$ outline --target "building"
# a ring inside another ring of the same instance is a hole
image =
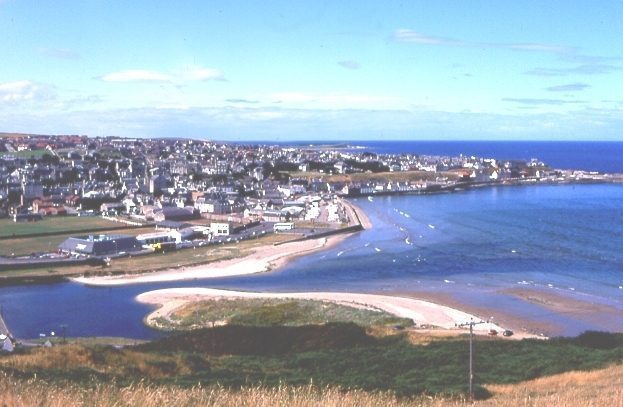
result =
[[[295,224],[291,222],[281,222],[279,223],[274,223],[273,228],[274,232],[285,231],[291,230],[295,228]]]
[[[59,250],[66,253],[93,256],[111,255],[132,252],[140,250],[141,246],[136,237],[127,235],[118,235],[93,235],[77,237],[70,237],[58,246]]]
[[[210,229],[214,237],[215,236],[229,236],[230,234],[230,227],[229,223],[220,223],[212,222],[210,225]]]
[[[164,207],[160,210],[155,210],[154,213],[153,218],[156,222],[169,221],[169,220],[176,221],[184,221],[196,219],[200,218],[199,214],[194,212],[194,208],[192,207],[178,208],[180,207]]]
[[[153,246],[157,244],[168,243],[179,243],[183,240],[180,232],[176,230],[163,230],[155,232],[143,234],[136,236],[136,240],[142,245]]]

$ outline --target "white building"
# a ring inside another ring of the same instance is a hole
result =
[[[142,245],[154,245],[160,243],[171,243],[169,242],[181,243],[182,240],[181,233],[175,230],[168,230],[164,231],[160,231],[151,233],[141,234],[135,237]]]
[[[274,232],[285,231],[294,229],[295,226],[293,222],[278,222],[280,223],[275,223],[273,227],[274,231]]]
[[[230,234],[230,227],[229,223],[218,223],[214,222],[210,224],[210,229],[214,237],[215,236],[229,236]]]

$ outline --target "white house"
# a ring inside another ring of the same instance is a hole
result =
[[[212,222],[210,225],[210,229],[214,237],[215,236],[229,236],[230,234],[230,227],[229,223],[220,223]]]

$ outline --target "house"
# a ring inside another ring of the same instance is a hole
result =
[[[193,207],[186,207],[182,208],[176,207],[163,207],[161,210],[155,209],[153,217],[156,222],[161,222],[167,220],[180,221],[184,221],[196,219],[200,218],[199,214],[195,212]]]
[[[230,234],[230,224],[228,223],[220,223],[212,222],[210,225],[210,229],[214,237],[215,236],[229,236]]]

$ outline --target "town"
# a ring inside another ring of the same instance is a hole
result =
[[[19,268],[22,261],[28,266],[86,262],[109,263],[111,258],[256,239],[270,233],[291,234],[293,238],[308,238],[351,231],[361,225],[354,210],[343,198],[389,194],[419,194],[459,190],[475,186],[542,182],[576,182],[617,180],[609,175],[553,169],[537,159],[527,161],[502,161],[489,157],[446,157],[409,154],[377,154],[355,146],[256,145],[184,139],[135,139],[104,137],[67,136],[5,135],[0,141],[0,217],[4,223],[29,224],[62,217],[65,231],[81,232],[40,250],[0,251],[0,269]],[[24,227],[17,234],[7,225],[0,239],[23,237]],[[99,219],[77,222],[72,229],[70,218]],[[55,234],[51,231],[30,229],[31,234]],[[118,234],[130,230],[131,234]]]

